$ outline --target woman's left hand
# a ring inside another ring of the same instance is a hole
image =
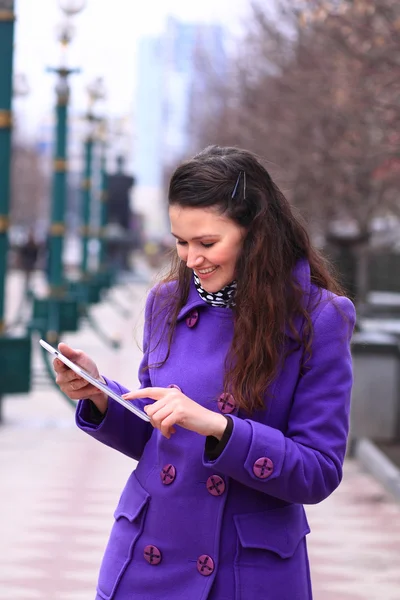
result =
[[[150,398],[156,401],[152,404],[147,405],[143,408],[147,414],[151,419],[151,423],[155,428],[159,429],[166,438],[170,438],[172,433],[175,433],[174,425],[178,425],[184,428],[198,433],[205,436],[214,436],[220,440],[227,425],[227,420],[222,414],[214,412],[202,406],[185,395],[179,390],[175,388],[150,387],[122,395],[125,399],[130,400],[145,398]]]

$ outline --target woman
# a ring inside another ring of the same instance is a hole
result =
[[[115,513],[115,521],[101,567],[97,591],[97,600],[205,600],[308,600],[312,598],[306,540],[309,529],[303,506],[324,500],[340,483],[347,440],[352,373],[349,343],[355,320],[353,304],[344,296],[285,199],[259,161],[249,152],[233,148],[210,147],[176,169],[169,186],[169,210],[172,232],[176,239],[177,259],[168,277],[151,291],[146,303],[143,359],[140,370],[141,391],[130,392],[115,382],[105,379],[108,386],[135,402],[151,417],[151,423],[144,422],[88,384],[56,359],[57,383],[72,399],[80,399],[76,419],[79,427],[98,440],[139,461],[125,487]],[[61,343],[60,350],[99,378],[97,366],[84,354]]]

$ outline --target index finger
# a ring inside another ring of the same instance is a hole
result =
[[[123,395],[124,398],[131,399],[150,398],[154,400],[160,400],[164,396],[167,391],[171,391],[167,388],[155,387],[150,387],[148,388],[143,388],[136,391],[133,391]]]

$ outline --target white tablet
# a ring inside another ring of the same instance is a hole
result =
[[[140,418],[149,422],[150,420],[149,416],[130,401],[125,399],[120,396],[100,381],[96,379],[86,371],[66,357],[62,353],[42,339],[40,339],[41,346],[75,372],[81,377],[103,392],[108,396],[112,398]]]

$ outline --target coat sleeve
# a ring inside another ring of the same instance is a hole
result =
[[[245,485],[290,503],[315,504],[329,496],[340,483],[349,427],[350,400],[352,383],[352,365],[350,349],[350,341],[355,321],[355,311],[352,302],[344,297],[336,298],[325,305],[315,320],[311,357],[307,364],[308,370],[300,377],[294,396],[286,433],[262,423],[233,416],[233,431],[228,443],[219,457],[211,462],[204,454],[203,463]]]
[[[139,460],[152,433],[153,428],[149,422],[144,421],[126,409],[116,401],[109,397],[107,410],[101,422],[97,424],[91,420],[90,400],[80,400],[77,406],[76,417],[76,424],[81,429],[97,440],[134,459]],[[151,334],[151,318],[154,296],[151,291],[146,302],[143,344],[144,354],[139,369],[139,376],[140,388],[152,386],[148,369],[149,346]],[[104,377],[108,386],[117,393],[121,395],[128,392],[128,389],[116,382]],[[141,399],[133,402],[141,409],[152,400],[148,399]]]

